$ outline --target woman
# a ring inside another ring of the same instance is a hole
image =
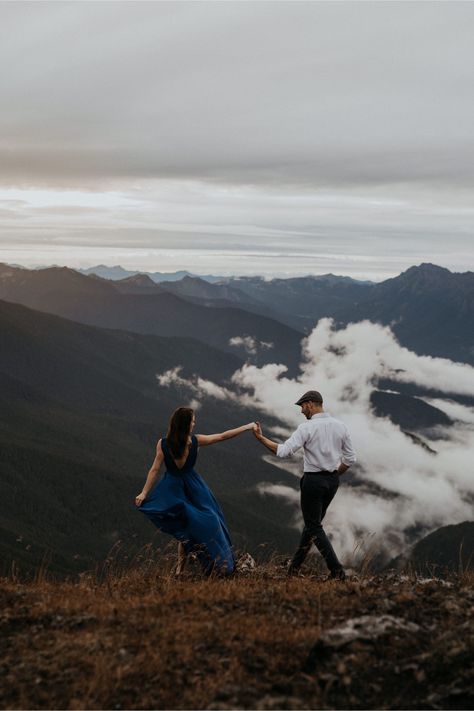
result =
[[[192,435],[195,424],[194,410],[181,406],[173,414],[170,420],[166,438],[160,439],[157,445],[155,459],[149,471],[143,490],[135,499],[135,504],[160,530],[175,537],[179,543],[178,573],[182,570],[185,556],[192,552],[196,554],[206,574],[217,573],[225,576],[234,573],[235,563],[231,541],[222,511],[208,486],[194,468],[199,447],[206,446],[232,438],[256,427],[254,422],[222,433],[210,435]],[[163,478],[156,484],[161,466],[164,461],[166,469]]]

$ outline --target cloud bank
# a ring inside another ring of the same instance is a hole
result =
[[[8,180],[82,184],[153,178],[210,179],[219,183],[358,184],[461,179],[471,181],[474,175],[472,132],[472,31],[474,11],[470,3],[365,4],[337,3],[184,3],[1,3],[0,56],[8,72],[3,76],[0,157],[0,175]]]
[[[425,260],[428,239],[432,261],[462,271],[471,253],[474,179],[473,3],[410,3],[296,2],[260,3],[159,2],[121,3],[4,2],[0,4],[0,58],[3,67],[0,124],[0,260],[34,266],[53,262],[85,267],[100,263],[121,263],[129,268],[173,271],[184,268],[197,273],[283,275],[332,272],[379,280]]]

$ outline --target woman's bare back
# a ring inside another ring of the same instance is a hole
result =
[[[179,459],[175,459],[173,456],[171,452],[170,453],[173,460],[177,468],[182,469],[185,464],[187,460],[189,455],[192,442],[192,438],[189,438],[185,450],[183,454]]]

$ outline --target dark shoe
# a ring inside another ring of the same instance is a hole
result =
[[[328,580],[333,580],[344,581],[346,580],[346,576],[345,572],[343,568],[342,568],[332,571],[331,571],[331,572],[327,579]]]

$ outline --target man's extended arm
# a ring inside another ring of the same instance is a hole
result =
[[[263,435],[260,424],[256,422],[258,428],[254,429],[254,436],[266,447],[280,458],[290,457],[305,444],[305,437],[300,426],[284,444],[278,444]]]
[[[279,445],[263,435],[260,423],[256,423],[257,428],[253,430],[255,437],[266,447],[273,453],[276,454]]]

